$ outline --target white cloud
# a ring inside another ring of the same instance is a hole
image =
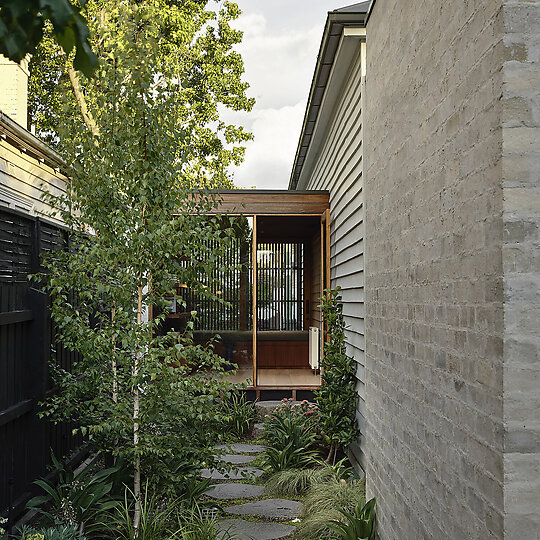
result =
[[[235,184],[241,187],[249,187],[283,189],[287,187],[299,136],[324,22],[303,30],[293,29],[270,30],[266,16],[261,12],[246,12],[235,22],[235,26],[244,31],[244,39],[237,49],[243,55],[246,72],[244,78],[251,86],[247,93],[257,100],[251,113],[237,113],[227,112],[222,115],[225,121],[242,125],[254,134],[255,140],[246,144],[246,159],[240,167],[232,169]]]
[[[294,104],[301,100],[306,101],[322,32],[319,26],[313,27],[306,31],[288,31],[280,33],[268,33],[265,17],[259,13],[241,15],[235,25],[244,31],[244,40],[237,48],[244,58],[246,73],[245,77],[251,86],[251,93],[256,99],[258,108],[277,107]]]
[[[246,144],[246,159],[239,167],[234,170],[234,182],[238,187],[249,188],[255,186],[260,189],[287,189],[289,178],[297,145],[305,107],[304,102],[300,102],[293,106],[285,106],[279,109],[263,109],[255,112],[251,128],[255,139]]]

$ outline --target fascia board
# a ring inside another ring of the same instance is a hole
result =
[[[327,129],[332,120],[340,97],[348,77],[348,72],[359,51],[359,44],[366,39],[366,29],[359,27],[344,27],[323,97],[319,109],[319,113],[314,127],[309,146],[298,182],[296,186],[298,190],[305,189],[310,177],[321,147],[325,140]]]

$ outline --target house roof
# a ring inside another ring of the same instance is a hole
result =
[[[0,110],[0,137],[8,143],[21,151],[34,158],[45,163],[55,169],[65,166],[63,158],[39,139]]]
[[[365,27],[366,17],[372,2],[369,0],[340,8],[328,13],[315,68],[301,132],[289,184],[289,189],[295,190],[296,188],[317,120],[320,108],[331,73],[335,57],[338,50],[344,27]]]
[[[371,0],[366,1],[339,8],[333,11],[335,12],[346,13],[367,13],[371,2]]]

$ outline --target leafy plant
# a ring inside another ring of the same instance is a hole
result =
[[[284,447],[292,436],[292,431],[299,427],[301,432],[305,434],[305,438],[310,438],[311,444],[315,444],[318,440],[318,411],[316,406],[306,401],[299,404],[292,403],[292,400],[284,399],[280,405],[275,409],[271,415],[266,416],[263,425],[264,433],[264,437],[269,445],[278,448]]]
[[[256,415],[254,402],[248,401],[244,393],[232,393],[229,400],[224,399],[222,412],[224,415],[224,422],[229,431],[238,437],[241,437],[250,431]]]
[[[45,479],[37,480],[34,483],[43,489],[46,494],[34,497],[27,504],[27,508],[34,510],[48,518],[51,522],[57,525],[63,524],[76,527],[81,534],[89,523],[93,522],[96,516],[115,507],[118,503],[109,496],[113,485],[112,476],[120,470],[120,465],[99,471],[90,475],[87,471],[75,478],[73,471],[65,468],[63,464],[51,453],[51,457],[57,473],[57,484]],[[47,509],[42,508],[45,504]]]
[[[67,525],[65,526],[58,526],[49,528],[39,529],[23,526],[16,538],[19,540],[85,540],[84,536],[80,535],[77,525]]]
[[[295,418],[291,417],[272,416],[265,419],[265,436],[270,443],[267,447],[264,454],[265,466],[266,470],[274,472],[291,468],[301,468],[314,463],[318,455],[316,451],[312,449],[317,441],[317,436],[304,425]]]
[[[123,503],[118,507],[116,512],[109,516],[107,522],[102,524],[105,529],[114,536],[115,540],[162,540],[166,538],[171,538],[171,531],[174,530],[178,508],[177,501],[160,501],[155,494],[149,494],[148,484],[146,484],[143,497],[134,503],[132,490],[126,489]],[[134,526],[132,517],[134,512],[134,505],[138,505],[140,520],[138,527]]]
[[[315,393],[316,400],[319,407],[321,418],[321,427],[331,444],[328,462],[334,457],[338,446],[345,448],[358,437],[358,429],[356,423],[356,408],[358,397],[356,390],[356,362],[346,354],[345,339],[345,324],[342,312],[342,306],[339,286],[334,290],[325,289],[321,306],[328,337],[324,344],[322,365],[321,386]]]
[[[201,504],[199,499],[212,489],[213,479],[201,479],[197,477],[188,477],[178,490],[180,504],[190,509],[195,508],[196,506]]]
[[[89,44],[89,32],[85,18],[81,14],[81,9],[77,3],[73,3],[67,0],[50,0],[44,1],[22,0],[3,0],[1,4],[0,21],[0,53],[18,63],[28,54],[32,54],[43,37],[43,31],[47,21],[56,40],[66,55],[75,47],[74,67],[81,70],[88,78],[92,76],[97,63],[97,59]],[[82,7],[86,2],[81,2]]]
[[[332,520],[329,525],[330,529],[337,533],[339,537],[345,540],[370,540],[373,536],[374,531],[375,509],[375,499],[373,498],[364,505],[362,500],[357,505],[353,512],[348,511],[343,509],[339,509],[342,518],[338,520]]]
[[[215,540],[222,539],[233,540],[236,535],[231,535],[226,532],[224,537],[216,528],[217,517],[209,518],[203,514],[199,508],[195,508],[190,512],[181,514],[178,523],[178,529],[172,538],[175,540]]]

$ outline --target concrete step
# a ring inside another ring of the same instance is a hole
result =
[[[232,454],[219,454],[214,457],[226,463],[231,464],[239,465],[251,463],[252,461],[256,460],[258,456],[254,455]]]

